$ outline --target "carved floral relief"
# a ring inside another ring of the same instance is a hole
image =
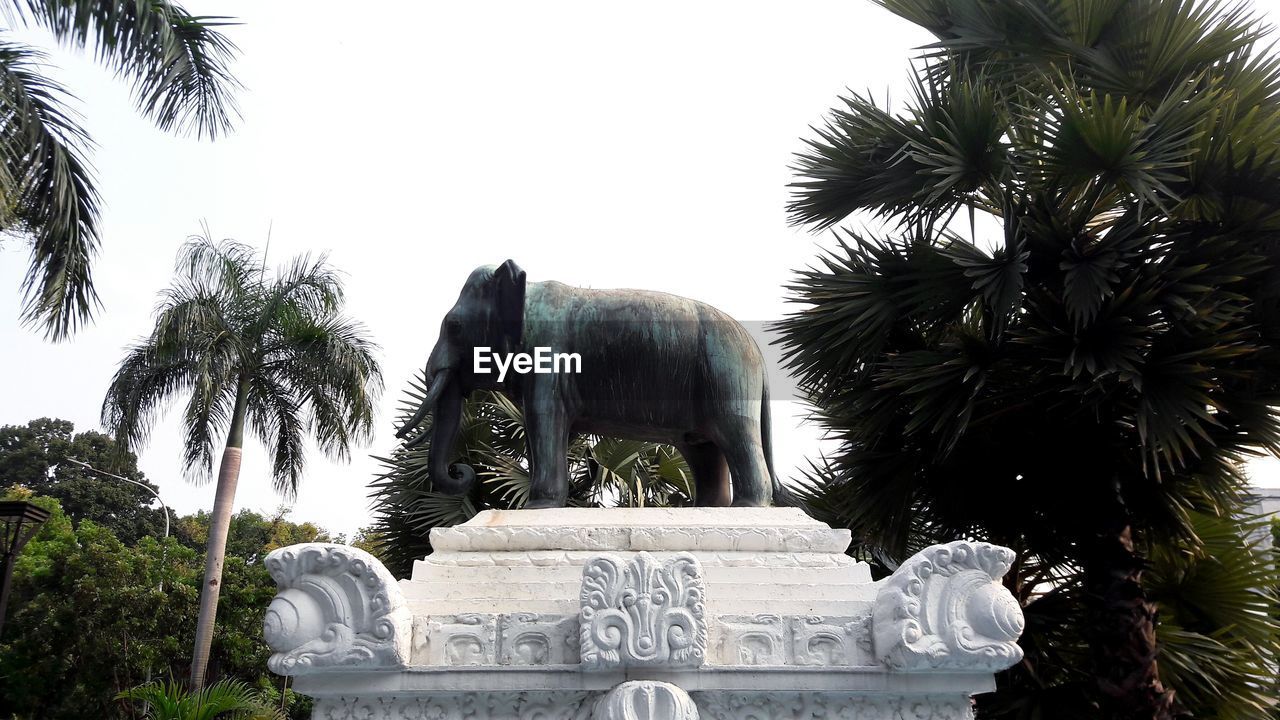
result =
[[[704,585],[699,561],[690,553],[681,553],[662,563],[646,552],[640,552],[629,561],[615,555],[599,555],[588,561],[583,570],[580,599],[581,663],[590,668],[609,668],[635,666],[698,667],[704,663],[707,646],[707,628],[704,616]]]

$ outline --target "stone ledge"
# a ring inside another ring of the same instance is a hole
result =
[[[296,677],[293,681],[294,690],[317,698],[347,696],[411,697],[443,692],[566,690],[607,690],[629,680],[650,680],[673,683],[690,692],[722,690],[771,692],[784,691],[843,692],[895,695],[976,694],[995,690],[993,674],[976,672],[886,673],[882,667],[757,666],[749,667],[704,666],[697,671],[666,671],[656,668],[633,668],[623,671],[583,673],[578,665],[488,668],[476,667],[414,667],[397,671],[373,673],[341,672]]]
[[[606,691],[493,691],[440,693],[431,696],[391,697],[356,695],[317,699],[313,716],[317,720],[854,720],[973,720],[973,709],[967,697],[953,694],[875,695],[834,692],[687,692],[669,683],[642,680],[625,682]]]
[[[555,568],[559,566],[572,566],[575,573],[582,563],[599,552],[599,550],[552,550],[496,552],[471,552],[450,550],[436,552],[424,559],[415,561],[415,578],[419,567],[428,568],[432,566],[463,567],[526,567]],[[832,552],[814,552],[804,553],[782,552],[692,551],[702,553],[698,556],[706,567],[827,568],[856,568],[861,577],[860,582],[871,582],[869,566],[843,554]],[[670,550],[652,552],[660,557],[682,551]]]
[[[566,508],[537,510],[484,511],[460,526],[432,529],[431,540],[434,550],[446,552],[575,551],[667,551],[821,553],[844,553],[851,541],[850,531],[831,528],[809,517],[797,508]]]

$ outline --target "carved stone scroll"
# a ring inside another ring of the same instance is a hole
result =
[[[727,666],[865,666],[878,664],[874,658],[869,635],[871,615],[847,616],[778,615],[761,614],[757,615],[720,615],[712,625],[715,648],[715,663]]]
[[[499,663],[505,665],[539,666],[544,665],[575,664],[579,662],[578,617],[528,613],[516,613],[501,616],[501,637]]]
[[[419,617],[414,620],[413,660],[414,664],[454,666],[491,666],[496,664],[497,628],[497,616],[481,614],[461,614],[450,616]]]
[[[830,618],[820,616],[790,617],[792,636],[792,649],[795,666],[845,666],[859,664],[857,641],[857,618],[849,617]]]
[[[300,675],[329,669],[370,668],[393,668],[405,665],[409,656],[411,616],[395,580],[376,558],[352,546],[308,542],[275,550],[266,557],[265,566],[278,585],[278,593],[270,605],[264,619],[264,638],[273,651],[267,666],[279,675]]]
[[[959,541],[927,548],[900,566],[878,591],[873,616],[873,633],[876,656],[886,665],[897,670],[957,669],[977,671],[999,671],[1020,661],[1023,653],[1016,643],[1025,625],[1019,602],[999,583],[1015,556],[1011,550],[987,543]]]
[[[718,661],[721,665],[778,666],[786,664],[787,656],[784,635],[784,618],[770,613],[746,616],[720,616],[715,624],[720,636],[718,647]]]
[[[968,720],[974,717],[970,701],[964,696],[923,696],[903,697],[840,693],[796,692],[694,692],[693,696],[704,720]]]
[[[611,669],[631,666],[700,667],[706,659],[707,627],[704,617],[704,587],[700,563],[690,553],[680,553],[661,564],[648,552],[640,552],[629,561],[615,555],[600,555],[588,560],[583,569],[580,597],[581,663],[588,669]]]

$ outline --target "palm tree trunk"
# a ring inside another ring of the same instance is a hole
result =
[[[189,690],[195,692],[203,688],[215,623],[227,539],[241,462],[244,423],[246,414],[248,383],[242,378],[238,387],[225,450],[221,460],[207,544],[205,569],[190,677]]]
[[[1157,671],[1156,606],[1147,599],[1142,583],[1143,559],[1135,549],[1128,513],[1117,487],[1114,497],[1097,508],[1097,529],[1090,547],[1085,549],[1084,578],[1086,597],[1086,634],[1093,657],[1097,691],[1103,718],[1110,720],[1173,720],[1173,692],[1164,688]]]

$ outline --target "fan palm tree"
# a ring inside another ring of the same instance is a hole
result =
[[[273,461],[272,474],[275,489],[287,497],[296,493],[305,461],[304,440],[310,435],[325,454],[346,461],[352,445],[370,438],[376,400],[381,388],[381,372],[363,326],[342,315],[343,295],[340,277],[323,258],[298,257],[272,275],[250,247],[230,241],[213,242],[207,235],[192,238],[179,250],[176,281],[162,293],[152,333],[128,351],[113,379],[103,405],[102,422],[126,449],[144,444],[159,411],[177,395],[190,394],[185,413],[185,468],[196,480],[209,477],[216,440],[225,437],[212,516],[191,676],[191,688],[202,688],[215,619],[223,559],[246,427],[262,441]]]
[[[25,238],[31,243],[30,266],[23,283],[25,324],[41,327],[48,338],[60,341],[90,319],[97,303],[91,276],[91,263],[99,241],[99,196],[86,154],[92,144],[76,113],[67,106],[68,91],[41,72],[46,56],[41,51],[0,36],[0,232]],[[1,7],[10,25],[41,27],[72,48],[91,48],[97,60],[131,84],[137,110],[165,131],[190,132],[211,138],[227,133],[238,114],[233,96],[238,85],[227,69],[236,49],[218,29],[227,24],[225,18],[194,16],[170,0],[138,2],[107,2],[84,0],[10,0]]]
[[[797,278],[791,290],[803,308],[782,323],[787,356],[839,448],[809,479],[814,509],[853,529],[872,554],[890,564],[930,538],[979,535],[1013,547],[1041,583],[1062,584],[1078,568],[1076,596],[1060,591],[1052,602],[1077,603],[1093,685],[1089,697],[1107,718],[1171,718],[1178,705],[1160,658],[1156,606],[1143,570],[1156,552],[1178,541],[1195,554],[1205,547],[1193,513],[1228,521],[1240,506],[1243,458],[1280,449],[1280,155],[1280,59],[1259,45],[1267,31],[1244,7],[1203,0],[1104,2],[1088,0],[880,0],[881,5],[936,35],[917,68],[914,94],[900,111],[859,95],[847,97],[795,162],[793,219],[818,229],[831,228],[855,213],[878,227],[840,235],[839,247]],[[1273,644],[1263,631],[1257,653]]]
[[[398,445],[389,457],[378,458],[386,470],[372,485],[379,555],[394,575],[407,576],[414,561],[430,553],[429,529],[450,526],[466,521],[483,509],[509,509],[522,507],[529,496],[530,486],[522,411],[508,398],[499,392],[479,391],[465,402],[461,428],[452,460],[476,468],[479,481],[468,495],[453,496],[433,491],[429,478],[430,418],[426,421],[419,444],[412,438]],[[571,506],[586,507],[620,506],[631,507],[689,505],[693,500],[692,474],[679,452],[671,445],[580,435],[574,435],[568,450]],[[427,391],[425,371],[420,371],[405,391],[396,425],[402,426],[421,406]]]
[[[153,682],[129,689],[117,695],[116,700],[129,700],[143,704],[144,712],[143,717],[149,720],[258,720],[284,720],[283,714],[271,707],[244,682],[224,680],[198,690],[188,691],[176,682],[161,683]]]

